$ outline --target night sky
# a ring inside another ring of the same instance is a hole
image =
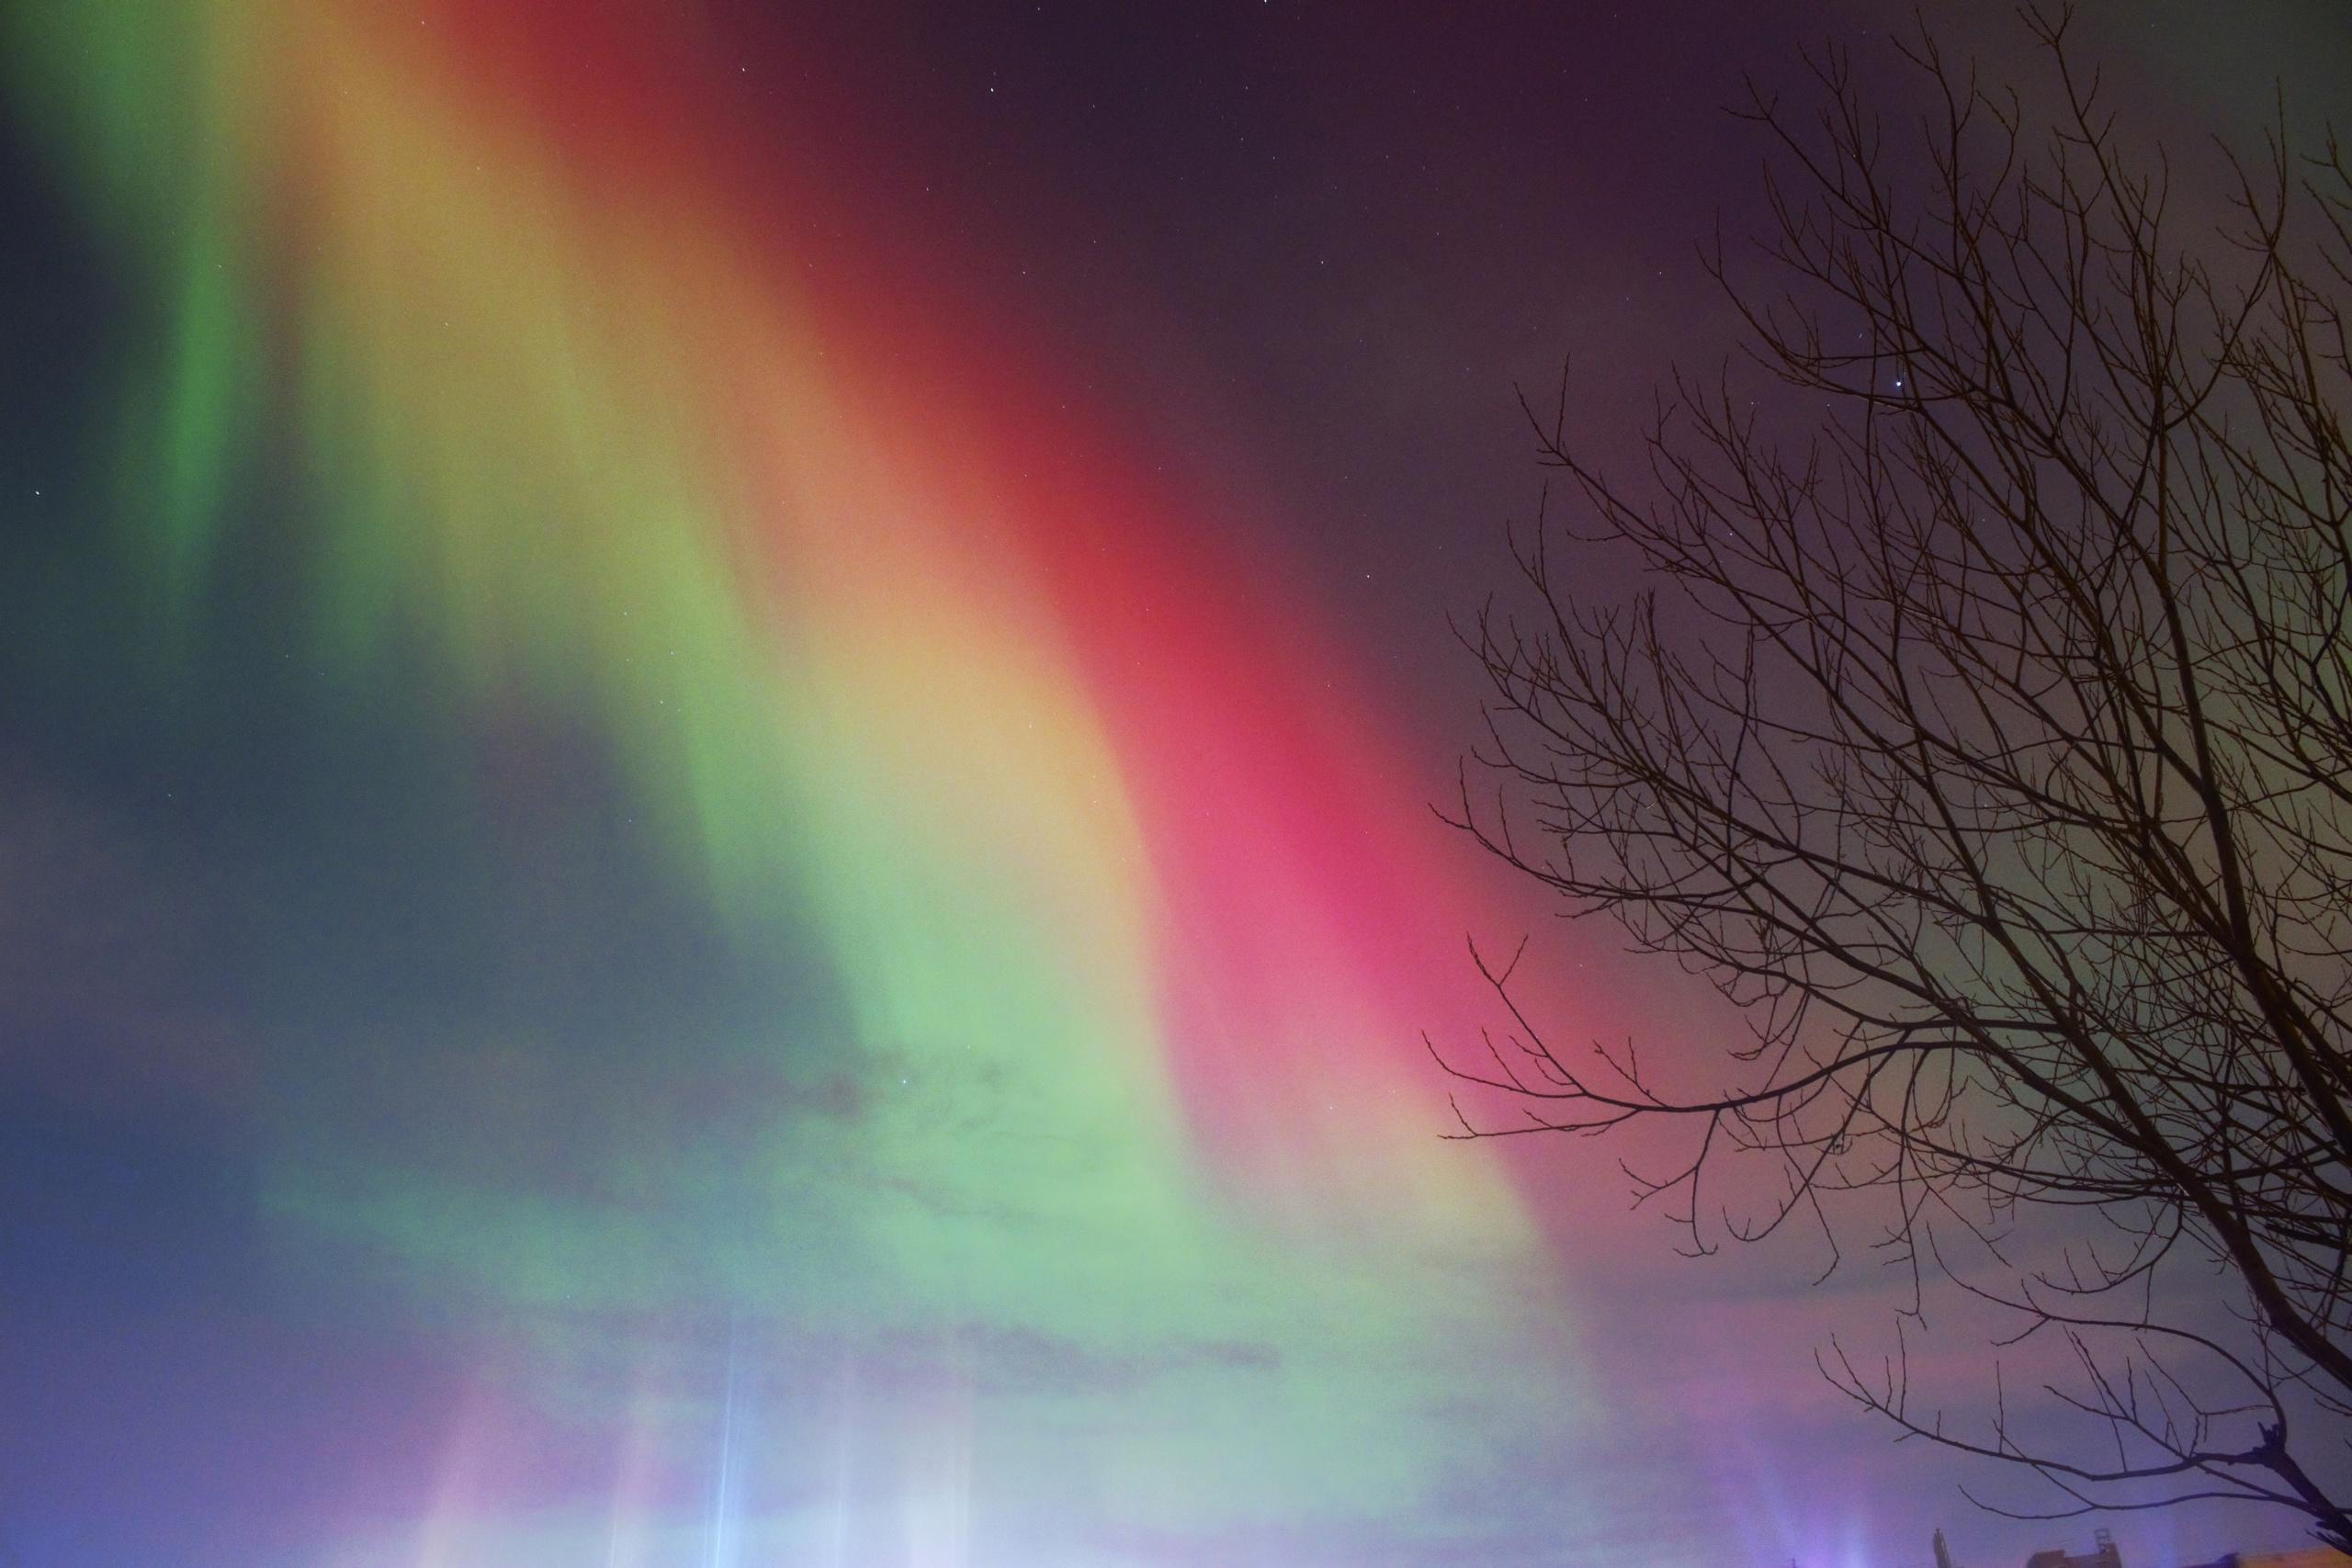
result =
[[[1598,1562],[1912,1567],[1938,1523],[1978,1568],[2090,1529],[2007,1523],[1961,1501],[1962,1470],[1852,1413],[1813,1369],[1832,1329],[1871,1344],[1900,1289],[1861,1261],[1819,1286],[1804,1240],[1688,1262],[1603,1145],[1449,1141],[1448,1083],[1423,1047],[1492,1021],[1463,941],[1533,938],[1536,1000],[1560,1032],[1703,1052],[1724,1021],[1692,980],[1517,887],[1432,816],[1477,731],[1478,671],[1447,626],[1511,579],[1504,531],[1541,486],[1514,398],[1576,355],[1571,410],[1601,451],[1632,445],[1670,366],[1715,366],[1735,340],[1695,247],[1761,227],[1758,137],[1725,113],[1747,75],[1795,92],[1800,48],[1837,39],[1902,103],[1883,9],[1858,4],[1378,7],[1317,4],[786,6],[702,0],[12,0],[0,42],[0,1562],[50,1565],[850,1564],[868,1568],[1302,1568]],[[2296,126],[2344,109],[2352,20],[2336,6],[2097,6],[2080,39],[2126,116],[2183,146],[2257,131],[2280,81]],[[2279,1520],[2193,1511],[2117,1522],[2133,1568],[2293,1539]],[[1947,6],[1928,19],[1999,72],[2027,56],[2004,7]],[[1960,1332],[1921,1356],[1965,1415],[1984,1347]]]

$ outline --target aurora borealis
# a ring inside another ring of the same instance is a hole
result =
[[[1891,1461],[1810,1382],[1808,1303],[1790,1285],[1679,1272],[1589,1150],[1450,1140],[1449,1085],[1423,1045],[1489,1021],[1463,937],[1511,941],[1546,916],[1448,836],[1427,808],[1476,727],[1442,625],[1499,572],[1502,513],[1524,503],[1509,389],[1585,335],[1626,376],[1704,333],[1703,281],[1631,285],[1688,257],[1684,209],[1623,164],[1735,145],[1708,115],[1776,33],[1712,15],[1553,18],[1541,50],[1498,21],[1379,23],[1251,5],[1123,25],[1011,6],[831,15],[685,0],[22,0],[5,15],[10,293],[0,886],[10,1134],[0,1159],[0,1536],[26,1564],[1223,1566],[1861,1560],[1925,1540],[1934,1486],[1872,1500]],[[1544,999],[1597,1034],[1678,1018],[1684,998],[1580,927],[1549,953]],[[1013,96],[1101,115],[1090,140],[987,129]],[[2138,93],[2191,93],[2172,44],[2149,50]],[[1515,167],[1516,116],[1584,95]],[[1528,194],[1580,145],[1600,172]],[[1730,164],[1693,199],[1752,202]],[[1671,113],[1642,76],[1687,68]],[[1475,494],[1434,482],[1492,463]]]

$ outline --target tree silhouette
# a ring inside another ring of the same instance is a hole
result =
[[[1863,1367],[1834,1339],[1819,1359],[1837,1387],[1910,1436],[2030,1467],[2061,1490],[2042,1517],[2222,1496],[2277,1503],[2350,1549],[2346,1433],[2352,1395],[2352,749],[2351,174],[2338,147],[2299,157],[2278,126],[2259,158],[2217,157],[2229,221],[2200,220],[2161,152],[2136,153],[2068,47],[2064,12],[2028,17],[2050,72],[2043,98],[1990,86],[1924,33],[1900,51],[1924,94],[1916,142],[1873,114],[1844,51],[1813,60],[1819,105],[1799,112],[1753,88],[1747,110],[1773,148],[1763,286],[1711,254],[1744,327],[1745,360],[1708,385],[1678,375],[1662,399],[1637,481],[1607,476],[1556,408],[1530,417],[1562,499],[1514,548],[1525,591],[1487,608],[1466,637],[1491,678],[1487,741],[1465,765],[1458,824],[1502,859],[1713,982],[1749,1028],[1708,1055],[1713,1086],[1686,1093],[1635,1054],[1555,1048],[1506,966],[1479,961],[1514,1013],[1513,1032],[1440,1057],[1517,1109],[1464,1116],[1467,1135],[1659,1127],[1682,1151],[1639,1190],[1667,1195],[1696,1250],[1803,1220],[1838,1242],[1860,1212],[1922,1292],[1956,1286],[2071,1352],[2032,1422],[1996,1393],[1985,1424],[1963,1427],[1915,1401],[1905,1358]],[[1761,1159],[1781,1173],[1764,1209],[1717,1217],[1701,1188],[1723,1163]],[[1645,591],[1626,604],[1589,601],[1565,562],[1613,549],[1639,559]],[[2063,1414],[2097,1424],[2096,1443],[2042,1441]],[[2215,1271],[2232,1287],[2233,1311],[2210,1311]]]

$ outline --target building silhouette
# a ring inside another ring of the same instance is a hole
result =
[[[2122,1568],[2121,1559],[2109,1531],[2102,1529],[2096,1531],[2094,1551],[2087,1554],[2071,1554],[2062,1550],[2054,1549],[2038,1551],[2029,1558],[2026,1568]]]

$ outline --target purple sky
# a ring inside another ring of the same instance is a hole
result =
[[[673,876],[599,726],[548,703],[480,727],[400,660],[323,697],[281,670],[304,625],[305,435],[275,414],[248,436],[252,520],[201,653],[153,654],[166,612],[120,529],[122,430],[153,412],[132,366],[171,317],[138,258],[187,237],[103,220],[123,208],[40,80],[12,66],[0,171],[0,1565],[571,1562],[610,1517],[611,1562],[1007,1565],[1921,1564],[1937,1524],[1976,1568],[2090,1533],[1980,1514],[1955,1489],[1977,1472],[1872,1426],[1814,1370],[1829,1335],[1879,1348],[1903,1288],[1861,1259],[1822,1284],[1804,1237],[1690,1262],[1630,1194],[1609,1146],[1526,1140],[1499,1156],[1540,1241],[1518,1254],[1335,1223],[1325,1254],[1234,1230],[1198,1244],[1231,1301],[1157,1300],[1161,1236],[1080,1311],[1039,1280],[1088,1275],[1085,1209],[1018,1210],[1046,1136],[931,1166],[876,1100],[903,1062],[867,1036],[838,1064],[804,1042],[858,1032],[857,991],[798,912],[760,929]],[[888,233],[933,237],[959,272],[929,315],[989,305],[971,341],[1018,340],[1148,434],[1125,458],[1257,500],[1218,524],[1280,580],[1251,590],[1325,628],[1396,741],[1399,820],[1444,792],[1476,731],[1480,675],[1445,625],[1510,582],[1503,525],[1530,514],[1541,480],[1514,398],[1577,356],[1572,411],[1599,450],[1626,454],[1671,367],[1713,367],[1736,342],[1695,247],[1760,228],[1759,139],[1724,112],[1747,76],[1789,87],[1801,48],[1837,39],[1885,80],[1887,8],[1858,4],[1497,6],[876,5],[778,23],[768,5],[717,0],[695,11],[685,55],[770,141],[779,181],[857,188]],[[2177,140],[2256,133],[2279,81],[2297,125],[2342,108],[2352,23],[2331,6],[2154,3],[2086,7],[2081,46],[2132,122]],[[1683,975],[1623,955],[1614,927],[1569,924],[1430,823],[1427,834],[1490,924],[1534,930],[1532,958],[1582,1033],[1702,1040],[1722,1016]],[[2295,1540],[2291,1521],[2211,1510],[2114,1520],[2133,1568]],[[975,1248],[969,1306],[942,1307],[899,1205],[956,1213]],[[1982,1408],[1982,1326],[1951,1310],[1913,1356],[1962,1415]],[[2025,56],[2004,8],[1946,4],[1928,22],[1999,71]],[[71,24],[100,47],[143,26],[93,0]],[[1433,1119],[1413,1174],[1453,1158]]]

